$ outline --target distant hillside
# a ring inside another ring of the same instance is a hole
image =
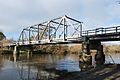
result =
[[[0,32],[0,40],[2,40],[6,38],[6,36],[2,33],[4,32]]]

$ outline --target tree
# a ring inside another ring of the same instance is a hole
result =
[[[4,32],[0,32],[0,40],[2,40],[6,38],[6,36],[2,33]]]

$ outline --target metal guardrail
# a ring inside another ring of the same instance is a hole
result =
[[[116,26],[114,27],[102,28],[98,28],[90,30],[84,31],[82,31],[82,36],[88,36],[93,35],[104,34],[115,33],[119,33],[120,31],[120,26]]]

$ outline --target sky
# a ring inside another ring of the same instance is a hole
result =
[[[36,24],[52,19],[62,16],[67,15],[78,20],[83,22],[83,28],[86,29],[91,29],[101,27],[110,27],[120,25],[120,5],[118,0],[0,0],[0,31],[4,32],[8,39],[12,39],[17,40],[19,36],[20,33],[24,27],[27,27]]]

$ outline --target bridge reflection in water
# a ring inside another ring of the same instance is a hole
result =
[[[52,55],[48,54],[40,55],[35,55],[35,54],[28,59],[27,57],[28,56],[23,54],[18,56],[16,55],[1,55],[0,58],[0,79],[3,80],[48,80],[57,78],[61,75],[63,75],[67,72],[73,72],[80,71],[79,63],[79,59],[78,54],[69,54],[65,56],[66,55]],[[112,57],[115,62],[115,63],[120,64],[119,60],[120,60],[119,54],[113,54]],[[109,55],[106,55],[106,63],[113,63],[113,62]]]
[[[19,79],[24,80],[46,80],[53,79],[57,78],[64,73],[68,72],[79,71],[80,71],[79,65],[78,56],[77,54],[67,54],[66,56],[64,55],[52,55],[48,54],[40,55],[35,55],[35,54],[28,59],[27,56],[27,55],[22,54],[22,55],[20,54],[19,56],[15,55],[5,55],[1,56],[3,57],[3,64],[4,62],[2,69],[2,71],[0,71],[0,78],[4,80],[12,79],[13,80]],[[5,77],[6,76],[10,76],[11,74],[11,78]],[[1,73],[5,75],[3,77],[1,74]]]
[[[47,80],[54,79],[60,76],[60,75],[64,75],[63,73],[69,72],[73,72],[80,71],[79,62],[78,54],[59,55],[52,55],[48,54],[36,55],[30,56],[30,59],[27,58],[27,55],[22,54],[22,55],[20,54],[19,56],[13,55],[15,56],[11,55],[7,55],[7,54],[5,55],[1,55],[0,58],[0,80]],[[112,55],[111,55],[115,63],[120,64],[119,59],[120,61],[120,54],[114,54]],[[106,55],[106,63],[113,63],[113,62],[109,55]]]

